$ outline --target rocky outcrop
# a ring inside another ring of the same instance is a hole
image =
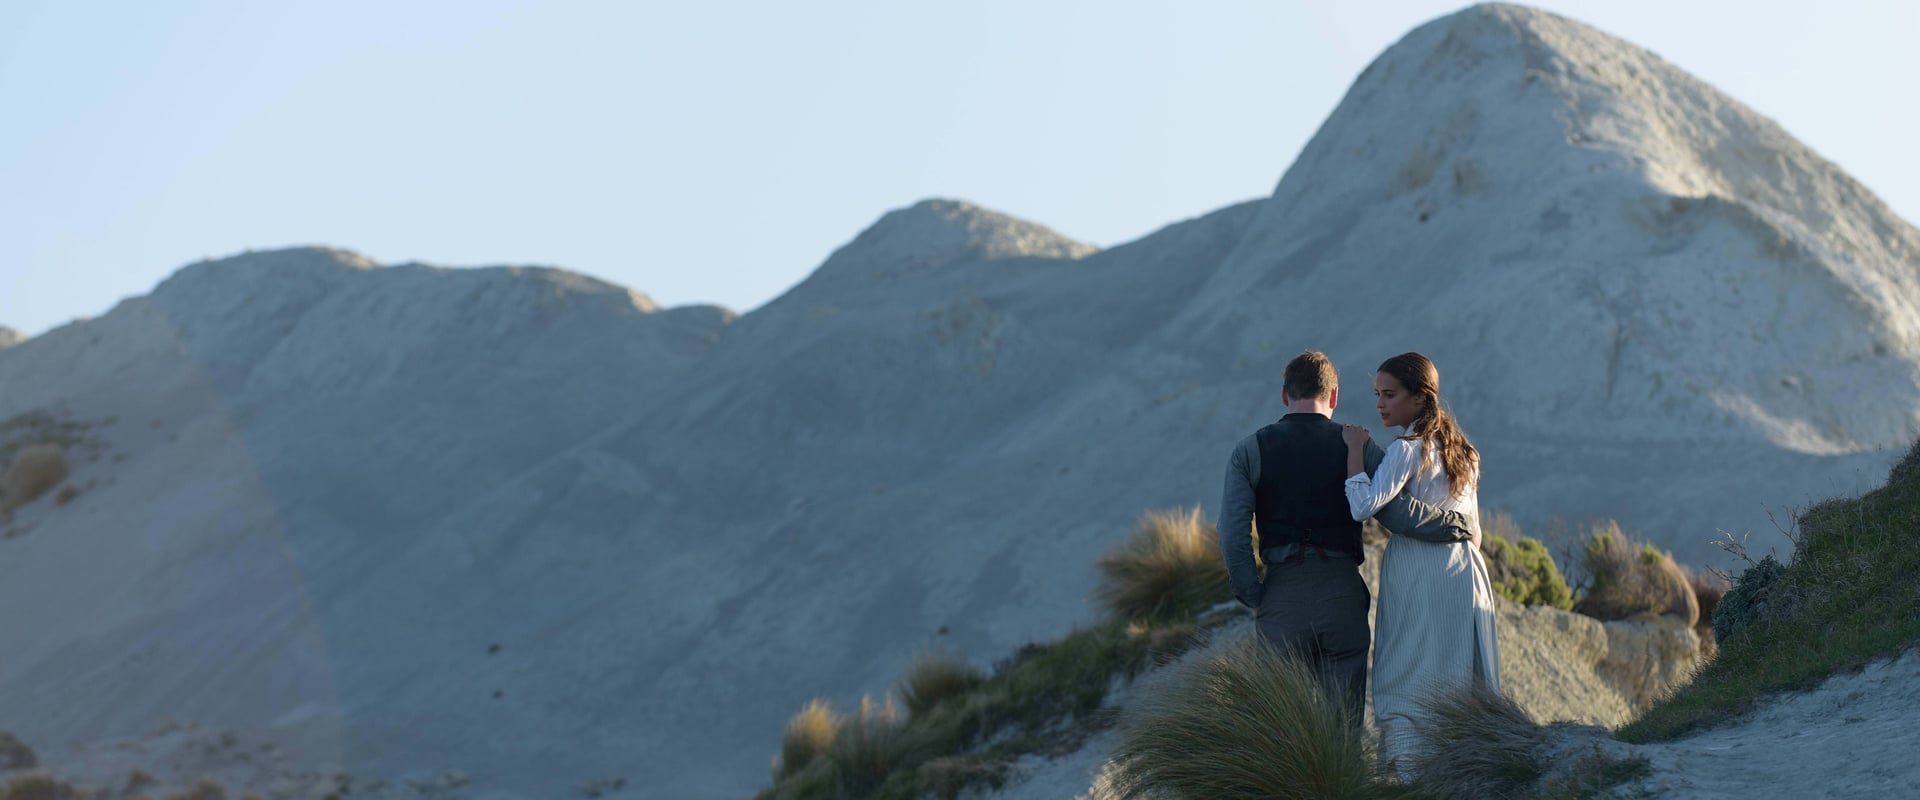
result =
[[[1675,620],[1660,617],[1643,621],[1604,621],[1548,607],[1529,607],[1499,600],[1498,619],[1502,689],[1542,722],[1569,721],[1614,727],[1623,724],[1684,681],[1701,659],[1700,639],[1692,629]]]

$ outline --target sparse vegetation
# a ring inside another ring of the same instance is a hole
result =
[[[1373,798],[1405,796],[1405,790],[1387,783],[1375,770],[1373,747],[1358,721],[1349,719],[1346,708],[1328,697],[1308,667],[1253,638],[1231,646],[1180,669],[1161,690],[1144,697],[1124,712],[1114,755],[1114,795],[1122,800],[1197,800],[1219,798]]]
[[[1646,615],[1667,615],[1683,620],[1689,628],[1698,623],[1699,612],[1693,588],[1682,568],[1666,553],[1644,543],[1633,541],[1611,520],[1595,530],[1586,547],[1585,566],[1592,582],[1590,589],[1573,605],[1573,610],[1601,620],[1630,619]]]
[[[1760,696],[1770,692],[1809,688],[1836,672],[1859,668],[1875,658],[1893,655],[1920,640],[1920,563],[1920,449],[1916,447],[1893,469],[1888,485],[1857,498],[1823,502],[1798,515],[1785,529],[1795,548],[1791,564],[1750,559],[1740,541],[1729,539],[1726,547],[1749,565],[1714,613],[1720,654],[1702,668],[1693,680],[1620,731],[1621,739],[1638,742],[1669,739],[1746,713]]]
[[[1027,645],[960,694],[949,695],[909,715],[886,712],[887,703],[870,701],[860,716],[840,717],[819,700],[794,717],[775,768],[775,784],[757,796],[767,800],[818,800],[840,797],[917,798],[929,793],[952,798],[967,785],[996,785],[1005,778],[1007,765],[1023,753],[1070,752],[1085,738],[1111,722],[1097,713],[1115,678],[1131,676],[1149,662],[1156,652],[1187,646],[1197,626],[1190,621],[1164,634],[1158,625],[1113,622],[1078,630],[1053,643]],[[790,754],[788,742],[800,742]],[[796,726],[806,733],[796,737]]]
[[[977,789],[1001,787],[1022,754],[1063,755],[1116,720],[1102,708],[1111,685],[1149,665],[1171,663],[1239,610],[1214,607],[1230,599],[1213,529],[1193,510],[1149,513],[1122,546],[1101,561],[1101,594],[1109,619],[1050,643],[1028,644],[984,674],[957,659],[926,651],[915,658],[896,687],[904,712],[885,699],[868,698],[857,712],[837,715],[822,699],[810,703],[791,719],[764,800],[955,798]],[[1465,689],[1433,701],[1427,751],[1415,754],[1416,783],[1404,785],[1377,765],[1373,740],[1320,690],[1311,673],[1253,638],[1177,667],[1183,671],[1130,705],[1114,758],[1122,765],[1113,785],[1120,797],[1341,797],[1386,798],[1536,796],[1587,797],[1645,770],[1645,762],[1611,760],[1599,751],[1568,769],[1541,762],[1545,730],[1511,701],[1486,690]],[[1685,599],[1640,603],[1635,615],[1698,607],[1694,587],[1667,554],[1630,541],[1610,522],[1590,538],[1596,593],[1602,597],[1634,582],[1683,592]],[[1544,544],[1520,535],[1510,518],[1493,517],[1489,565],[1509,599],[1567,609],[1576,598]]]
[[[64,481],[68,475],[68,468],[64,449],[55,444],[35,444],[20,449],[5,473],[0,475],[0,513],[9,513],[35,500]]]
[[[1198,506],[1185,511],[1153,511],[1144,516],[1132,536],[1119,548],[1096,563],[1100,578],[1095,597],[1118,620],[1150,619],[1169,620],[1189,619],[1198,611],[1232,599],[1227,572],[1219,554],[1216,528],[1203,517]]]

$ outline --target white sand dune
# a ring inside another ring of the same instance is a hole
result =
[[[983,660],[1090,619],[1091,565],[1146,508],[1215,503],[1225,455],[1237,438],[1276,415],[1279,368],[1302,348],[1326,349],[1345,370],[1343,420],[1370,422],[1369,367],[1410,348],[1435,357],[1455,409],[1487,456],[1482,501],[1535,528],[1551,517],[1613,516],[1694,562],[1710,557],[1715,529],[1754,530],[1759,547],[1782,544],[1765,513],[1879,483],[1891,454],[1920,433],[1919,234],[1857,183],[1756,113],[1639,48],[1563,18],[1513,6],[1477,6],[1416,29],[1364,72],[1270,197],[1214,211],[1103,252],[1019,219],[954,201],[930,200],[885,215],[782,297],[742,317],[714,307],[660,308],[633,291],[555,269],[384,267],[343,251],[297,248],[196,264],[112,311],[0,350],[0,419],[48,408],[89,424],[107,452],[76,467],[77,500],[23,508],[0,543],[0,723],[56,759],[67,744],[141,735],[165,718],[271,734],[301,757],[376,774],[464,770],[475,785],[542,798],[616,774],[649,797],[738,797],[761,785],[784,718],[815,694],[845,702],[888,688],[916,647],[938,641]]]

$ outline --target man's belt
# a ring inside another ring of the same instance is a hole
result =
[[[1262,550],[1261,555],[1262,561],[1269,565],[1304,559],[1311,554],[1323,560],[1335,558],[1358,561],[1360,556],[1342,551],[1314,546],[1290,543]]]

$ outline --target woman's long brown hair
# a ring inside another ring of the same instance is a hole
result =
[[[1426,453],[1437,456],[1448,477],[1450,492],[1456,496],[1477,479],[1479,455],[1439,396],[1439,377],[1437,369],[1429,359],[1417,352],[1409,352],[1391,358],[1381,364],[1377,371],[1392,376],[1411,394],[1425,399],[1425,414],[1409,427],[1408,434],[1399,438],[1423,441]]]

